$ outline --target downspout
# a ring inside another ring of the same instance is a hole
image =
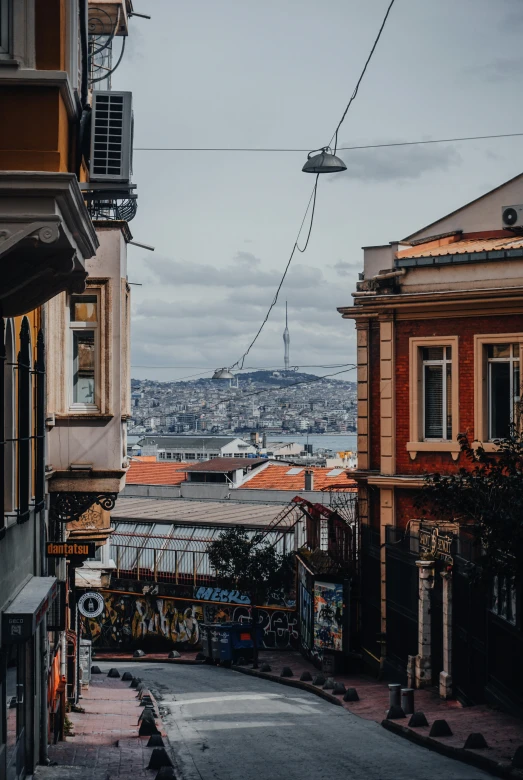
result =
[[[48,753],[48,672],[49,658],[47,624],[47,613],[45,613],[40,625],[40,644],[41,666],[40,695],[40,751],[39,762],[43,765],[50,765]],[[48,511],[45,506],[40,512],[40,572],[43,577],[48,576],[48,564],[46,554],[46,527],[48,519],[47,515]],[[41,312],[41,329],[45,334],[46,318],[46,309],[44,305]],[[46,445],[46,438],[44,438],[44,448],[45,457],[47,456]],[[44,373],[44,383],[48,375]],[[47,398],[47,390],[45,386],[45,398]],[[44,425],[44,437],[46,429]]]
[[[76,174],[79,179],[80,175],[82,157],[88,157],[88,150],[84,149],[89,138],[89,132],[91,117],[91,107],[89,103],[89,85],[88,81],[89,71],[89,61],[87,19],[88,21],[88,0],[79,0],[79,19],[81,51],[81,76],[80,99],[82,111],[78,126],[77,138],[76,161]]]

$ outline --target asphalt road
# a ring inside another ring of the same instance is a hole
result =
[[[161,699],[162,718],[184,780],[367,780],[481,780],[491,775],[417,746],[388,732],[376,723],[364,720],[307,692],[221,668],[208,666],[127,664],[118,663],[119,670],[130,669],[144,680]]]

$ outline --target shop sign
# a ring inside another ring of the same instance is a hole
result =
[[[425,528],[420,527],[419,532],[419,545],[420,551],[429,555],[436,559],[442,560],[451,564],[453,563],[452,550],[452,546],[454,539],[454,535],[440,532],[442,531],[437,527]]]
[[[73,557],[94,558],[96,553],[96,544],[93,542],[76,543],[62,542],[47,542],[46,547],[46,557],[50,558],[55,557]]]
[[[81,596],[78,602],[78,610],[83,616],[92,619],[97,617],[104,611],[105,604],[103,596],[97,592],[87,592]]]

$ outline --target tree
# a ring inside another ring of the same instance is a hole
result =
[[[437,473],[427,476],[417,505],[434,518],[456,521],[469,526],[479,553],[479,562],[483,576],[503,575],[521,580],[523,573],[523,434],[512,427],[509,437],[496,441],[498,448],[495,453],[487,453],[481,443],[476,442],[470,443],[466,434],[459,434],[458,439],[462,451],[471,465],[471,469],[461,468],[453,474],[444,475]]]
[[[218,580],[229,587],[233,586],[249,596],[251,603],[251,634],[253,645],[253,667],[258,668],[258,648],[257,639],[258,613],[257,607],[266,603],[272,594],[288,591],[292,587],[294,574],[294,553],[279,554],[274,546],[264,541],[261,533],[254,534],[251,539],[242,525],[222,532],[218,538],[209,545],[209,561],[216,574]]]

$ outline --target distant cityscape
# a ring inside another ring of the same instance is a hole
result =
[[[357,420],[356,383],[291,371],[257,371],[244,374],[233,380],[220,380],[202,379],[186,381],[131,380],[132,418],[129,425],[129,434],[170,433],[244,434],[255,431],[268,434],[312,433],[317,434],[340,433],[355,433]]]

